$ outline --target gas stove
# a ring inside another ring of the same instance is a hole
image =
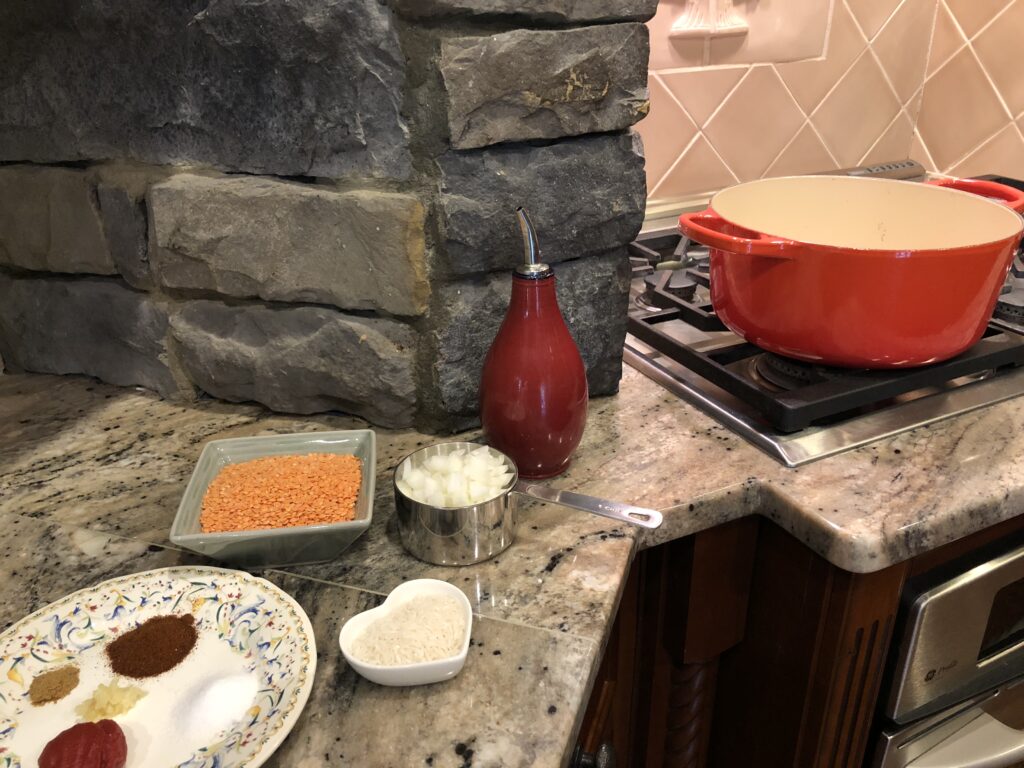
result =
[[[644,234],[628,247],[633,273],[624,361],[699,408],[787,466],[794,467],[1024,394],[1024,264],[1018,254],[984,338],[976,345],[952,360],[918,368],[894,370],[851,370],[811,364],[766,352],[730,332],[716,316],[710,301],[709,255],[707,248],[665,230]],[[998,179],[1023,189],[1023,182]]]

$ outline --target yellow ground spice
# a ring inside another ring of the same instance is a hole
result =
[[[80,677],[79,667],[73,665],[66,665],[44,673],[31,680],[29,691],[29,697],[32,705],[37,706],[61,700],[68,695],[78,686]]]
[[[312,454],[265,457],[224,467],[211,483],[204,496],[200,520],[202,532],[224,532],[335,523],[353,520],[361,481],[361,463],[357,456],[313,453]]]

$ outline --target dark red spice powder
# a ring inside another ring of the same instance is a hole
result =
[[[152,618],[110,643],[105,650],[114,673],[138,679],[156,676],[172,669],[184,660],[192,650],[198,638],[193,615],[166,615]]]

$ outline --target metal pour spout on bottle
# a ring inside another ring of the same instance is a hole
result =
[[[513,270],[510,302],[506,315],[485,360],[480,388],[481,420],[486,438],[491,445],[511,457],[523,478],[540,479],[560,474],[568,467],[573,453],[582,438],[587,416],[588,392],[586,373],[582,358],[565,322],[557,301],[554,271],[542,259],[537,234],[529,215],[521,206],[514,212],[522,235],[524,261]]]
[[[540,247],[534,227],[525,209],[520,206],[515,209],[516,214],[523,241],[525,262],[516,268],[515,273],[520,276],[536,279],[550,276],[552,271],[550,266],[540,262]]]

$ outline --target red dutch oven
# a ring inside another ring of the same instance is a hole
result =
[[[977,343],[985,331],[1023,230],[1024,192],[988,181],[958,179],[924,183],[844,176],[809,176],[766,179],[729,188],[715,195],[706,211],[681,215],[678,226],[685,236],[710,247],[711,300],[717,315],[731,330],[755,345],[781,355],[827,365],[861,368],[893,368],[926,365],[953,357]]]

